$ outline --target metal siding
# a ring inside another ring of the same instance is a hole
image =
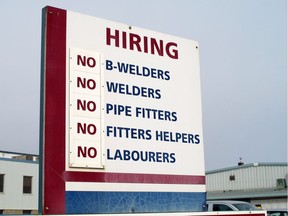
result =
[[[276,199],[272,199],[268,198],[270,199],[255,199],[251,200],[251,203],[255,205],[261,203],[262,210],[263,209],[276,210],[283,209],[287,209],[288,205],[287,203],[287,199],[283,198]]]
[[[254,182],[251,178],[252,181],[251,182],[250,185],[248,181],[247,184],[247,189],[249,189],[253,188],[257,189],[261,188],[261,186],[262,182],[261,184],[262,179],[260,177],[260,171],[261,167],[257,168],[253,167],[255,169],[253,169],[255,174],[255,178]],[[253,183],[256,185],[253,187],[252,188],[253,184],[251,184],[251,183]]]
[[[266,163],[262,165],[260,164],[256,164],[246,165],[246,167],[235,167],[234,169],[230,169],[224,170],[224,169],[206,174],[207,184],[207,191],[219,191],[240,190],[259,189],[272,188],[276,188],[277,186],[276,182],[278,178],[286,178],[288,164],[284,164],[275,165]],[[230,181],[229,178],[230,175],[235,175],[235,181]]]

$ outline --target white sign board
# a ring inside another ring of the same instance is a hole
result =
[[[44,143],[42,151],[45,155],[43,163],[44,175],[43,209],[45,214],[80,214],[146,212],[166,212],[201,211],[206,199],[203,138],[200,75],[198,42],[165,34],[55,8],[47,7],[44,11],[45,27],[43,31],[45,44],[42,50],[44,54],[42,65],[43,88],[44,98],[42,103],[45,113],[43,118],[44,132],[40,135]]]
[[[70,101],[67,105],[70,109],[70,120],[69,124],[70,138],[68,142],[70,156],[68,169],[75,167],[104,168],[99,171],[131,173],[198,175],[204,175],[202,120],[199,63],[199,51],[197,42],[126,25],[69,12],[68,16],[69,26],[67,30],[67,53],[71,52],[69,68],[66,75],[73,79],[70,89]],[[86,85],[96,85],[97,90],[76,86],[78,74],[82,73],[83,80],[86,79]],[[77,108],[77,91],[87,91],[82,94],[82,101],[86,101],[86,110]],[[76,141],[81,139],[88,142],[83,145]],[[104,110],[105,117],[98,107]],[[82,154],[86,145],[85,156]],[[83,58],[80,62],[77,56]],[[85,126],[85,131],[79,130]],[[82,64],[86,56],[85,65]],[[75,166],[74,160],[79,162]],[[83,22],[87,27],[83,28]],[[91,166],[87,164],[99,164]]]

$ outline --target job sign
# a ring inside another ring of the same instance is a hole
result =
[[[188,43],[189,50],[183,50],[184,46],[178,38],[152,34],[148,31],[140,29],[134,31],[134,27],[121,28],[116,24],[105,26],[102,39],[97,33],[94,40],[101,40],[95,48],[81,49],[69,46],[70,59],[69,75],[69,121],[69,168],[99,168],[116,171],[129,172],[139,172],[138,165],[144,165],[144,173],[148,172],[159,173],[165,165],[165,169],[184,174],[188,162],[192,167],[202,150],[202,144],[203,140],[201,128],[201,107],[197,61],[198,47],[197,43],[193,42]],[[105,160],[108,165],[105,169]]]
[[[43,30],[44,40],[42,70],[43,114],[42,118],[43,132],[41,136],[40,150],[43,160],[42,180],[44,183],[41,204],[46,214],[155,212],[201,211],[206,199],[203,138],[199,57],[199,47],[197,42],[174,36],[51,7],[46,7],[44,11],[44,25]]]

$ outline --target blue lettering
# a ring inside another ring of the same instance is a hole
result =
[[[123,160],[121,153],[122,152],[118,149],[117,149],[114,156],[114,160],[119,159],[119,160]]]
[[[141,152],[141,161],[145,162],[148,161],[148,153],[146,150],[145,152],[141,151],[140,154]]]
[[[111,113],[115,115],[121,115],[123,112],[125,116],[132,116],[131,111],[132,113],[131,108],[131,106],[127,106],[114,104],[106,103],[106,114],[110,114]]]
[[[156,161],[155,158],[155,152],[149,152],[149,161],[151,162],[155,162]]]
[[[111,133],[114,137],[116,136],[115,133],[116,133],[114,127],[112,126],[107,126],[106,129],[106,136],[109,137]]]
[[[120,94],[124,94],[127,93],[125,94],[130,95],[132,94],[128,91],[130,90],[124,87],[128,85],[123,84],[119,83],[121,84],[116,83],[119,85],[119,92]]]
[[[168,121],[177,121],[177,114],[176,112],[172,112],[164,110],[160,110],[148,108],[136,107],[135,109],[135,113],[136,117],[138,117],[150,119],[154,119]]]
[[[132,155],[132,159],[135,161],[138,161],[140,157],[139,152],[137,151],[133,151],[131,155]]]
[[[195,140],[195,144],[199,144],[200,143],[200,139],[198,134],[196,135],[194,136],[196,137],[194,137],[196,141]]]
[[[160,89],[155,89],[146,87],[130,86],[127,84],[108,82],[107,80],[106,85],[108,92],[124,94],[129,95],[145,97],[149,98],[160,99],[161,97],[161,93]]]
[[[110,160],[124,160],[128,161],[132,160],[136,162],[138,161],[141,162],[147,162],[166,163],[175,163],[176,161],[175,153],[160,152],[144,151],[140,151],[134,150],[132,151],[128,150],[124,150],[116,149],[114,155],[113,154],[110,150],[111,149],[107,149],[107,159]]]
[[[176,162],[175,153],[171,153],[170,156],[170,160],[171,158],[170,163],[175,163]]]
[[[135,75],[136,67],[135,65],[130,64],[130,74],[131,74]],[[136,68],[138,69],[138,67]],[[138,71],[139,70],[137,70],[137,71]]]
[[[109,137],[130,138],[128,139],[138,139],[151,140],[152,136],[151,134],[151,130],[147,130],[135,128],[122,127],[116,126],[106,126],[106,136]]]
[[[113,62],[109,60],[106,60],[106,70],[112,70],[113,68]]]
[[[110,156],[110,149],[107,149],[107,159],[109,160],[113,160],[113,157]]]
[[[169,154],[165,152],[163,154],[163,161],[164,163],[167,162],[169,163]]]
[[[110,60],[106,60],[106,70],[111,70],[115,69],[119,71],[117,72],[128,74],[140,76],[154,78],[152,79],[170,80],[170,72],[168,71],[163,70],[154,68],[150,68],[148,67],[131,64],[119,62],[117,62],[117,66],[113,66],[113,62]]]
[[[127,73],[128,71],[128,64],[122,63],[117,62],[119,72],[122,72]]]
[[[156,152],[156,161],[158,162],[162,162],[162,152]]]
[[[118,90],[117,91],[118,87],[118,83],[115,83],[115,84],[112,82],[106,82],[107,86],[107,90],[110,92],[112,92],[116,93]]]
[[[123,150],[124,158],[124,160],[130,160],[130,151],[127,150]]]
[[[155,133],[155,137],[157,141],[171,142],[180,143],[185,143],[198,144],[200,143],[200,139],[199,134],[193,135],[194,134],[182,133],[175,132],[161,131],[157,131],[156,129]]]

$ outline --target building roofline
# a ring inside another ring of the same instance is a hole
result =
[[[20,159],[8,158],[1,158],[0,156],[0,161],[7,161],[11,162],[26,163],[39,164],[39,161],[27,160]]]
[[[17,155],[21,155],[34,156],[39,157],[39,155],[35,154],[26,153],[20,152],[14,152],[8,151],[0,150],[0,153]]]
[[[240,169],[250,167],[267,166],[288,166],[288,162],[258,162],[260,163],[255,163],[245,164],[238,166],[229,167],[225,168],[218,169],[207,171],[206,170],[206,175],[209,174],[222,172],[232,170]]]

